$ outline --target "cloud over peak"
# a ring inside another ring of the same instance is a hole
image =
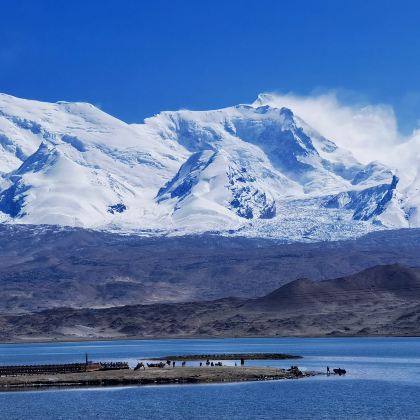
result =
[[[357,159],[364,163],[377,160],[383,163],[397,168],[404,182],[409,182],[418,174],[418,164],[420,157],[420,130],[414,130],[410,136],[403,136],[398,129],[398,122],[393,107],[386,104],[360,104],[356,103],[348,104],[340,100],[336,91],[329,91],[324,93],[305,96],[298,95],[293,93],[264,93],[259,95],[253,105],[268,105],[278,107],[287,107],[326,137],[334,141],[340,146],[351,150]]]

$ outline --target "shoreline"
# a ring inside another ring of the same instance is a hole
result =
[[[142,341],[165,340],[181,341],[182,340],[206,340],[213,339],[218,340],[241,339],[284,339],[291,338],[295,339],[322,338],[328,339],[333,338],[416,338],[420,338],[420,334],[416,335],[412,334],[402,335],[383,335],[377,334],[379,335],[286,335],[282,336],[278,335],[274,336],[201,336],[184,336],[170,337],[166,336],[146,337],[103,337],[71,338],[67,337],[48,339],[27,339],[15,340],[0,340],[0,345],[29,344],[42,344],[65,343],[103,342],[124,341]]]
[[[105,371],[59,374],[44,374],[0,377],[0,392],[56,388],[74,388],[97,387],[158,385],[226,383],[294,379],[323,375],[319,372],[299,372],[269,367],[236,367],[225,366],[221,367],[199,367],[149,368],[145,370],[127,370]]]

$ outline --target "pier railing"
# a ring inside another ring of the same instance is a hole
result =
[[[0,376],[12,376],[27,375],[48,374],[77,373],[89,371],[110,370],[129,369],[128,363],[124,362],[100,362],[96,363],[87,363],[57,364],[35,365],[26,365],[0,366]]]

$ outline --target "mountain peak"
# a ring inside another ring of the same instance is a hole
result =
[[[263,106],[273,102],[272,101],[274,97],[274,95],[270,93],[267,93],[263,92],[263,93],[258,94],[257,98],[253,103],[254,106]]]

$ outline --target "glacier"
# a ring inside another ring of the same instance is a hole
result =
[[[312,128],[290,109],[264,103],[262,94],[255,103],[207,111],[165,111],[146,119],[142,124],[128,124],[87,103],[47,103],[0,94],[0,223],[68,226],[151,235],[178,235],[211,232],[218,234],[276,238],[293,241],[321,241],[356,237],[374,230],[385,229],[420,227],[420,178],[419,173],[403,183],[399,171],[377,162],[362,164],[351,153]]]

